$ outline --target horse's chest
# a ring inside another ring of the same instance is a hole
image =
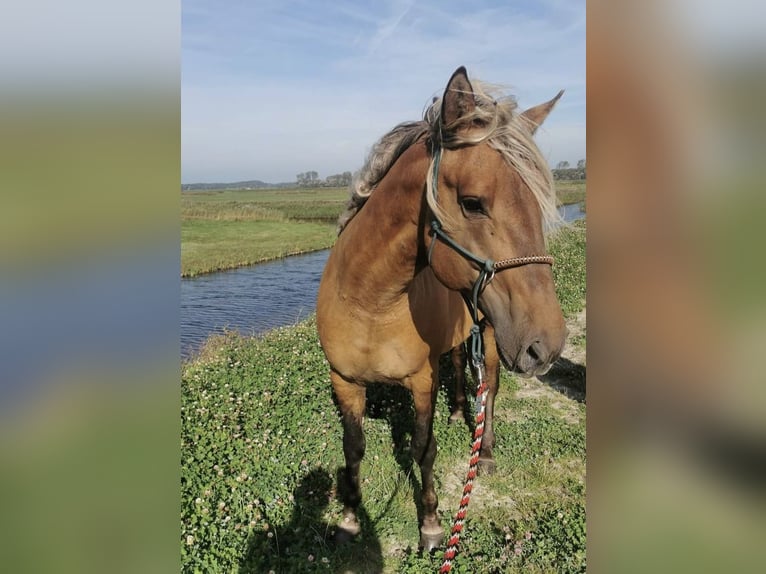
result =
[[[384,307],[374,300],[363,302],[359,293],[343,296],[338,289],[321,288],[317,311],[320,340],[332,368],[348,379],[363,382],[389,382],[402,381],[430,367],[430,362],[466,337],[467,331],[464,321],[466,315],[463,302],[458,294],[450,292],[437,281],[429,269],[416,277],[407,293],[398,300]]]
[[[430,347],[409,324],[373,323],[355,328],[350,324],[342,337],[342,343],[333,345],[333,349],[326,349],[328,357],[334,368],[350,379],[367,382],[392,382],[401,381],[420,371],[427,365],[430,354]]]

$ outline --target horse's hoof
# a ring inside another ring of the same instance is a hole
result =
[[[334,541],[339,544],[343,544],[352,540],[358,535],[361,530],[359,523],[354,516],[345,516],[339,525],[334,536]]]
[[[478,462],[478,469],[480,474],[485,475],[491,475],[495,473],[496,469],[496,463],[494,459],[490,458],[480,458]]]
[[[442,544],[444,536],[444,531],[440,528],[437,530],[429,531],[425,531],[421,529],[419,547],[425,551],[430,553],[431,552]]]

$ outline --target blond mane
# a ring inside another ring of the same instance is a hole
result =
[[[454,149],[467,145],[474,145],[485,142],[500,153],[511,167],[516,171],[535,197],[541,209],[544,228],[546,233],[560,226],[563,221],[557,209],[553,178],[549,167],[532,137],[533,127],[518,111],[515,98],[502,92],[501,88],[476,80],[471,80],[476,105],[473,111],[462,116],[443,129],[441,123],[442,98],[435,99],[427,108],[421,121],[401,123],[385,135],[373,146],[362,168],[354,178],[350,186],[350,198],[345,212],[339,217],[338,234],[342,232],[346,225],[363,206],[376,187],[403,152],[426,135],[429,139],[429,149]],[[427,188],[426,197],[429,208],[449,228],[449,218],[439,205],[432,181],[433,169],[433,154],[426,178]],[[471,137],[460,136],[460,126],[482,127],[470,130]]]

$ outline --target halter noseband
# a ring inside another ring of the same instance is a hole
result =
[[[437,239],[439,239],[463,257],[477,264],[480,268],[478,279],[474,282],[471,292],[471,298],[464,297],[473,321],[471,329],[471,361],[477,369],[484,364],[483,344],[478,314],[478,299],[481,293],[494,277],[497,271],[529,264],[544,264],[553,265],[554,257],[547,255],[537,255],[517,257],[495,261],[489,258],[482,258],[474,254],[456,242],[443,231],[443,227],[436,214],[432,212],[431,230],[432,240],[428,250],[428,262],[431,266],[432,255]],[[439,165],[441,159],[442,149],[439,145],[435,151],[432,175],[432,182],[434,198],[438,198],[437,186]]]

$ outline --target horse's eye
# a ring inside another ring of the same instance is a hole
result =
[[[461,207],[468,213],[484,213],[484,209],[482,203],[480,199],[475,197],[464,197],[460,199]]]

